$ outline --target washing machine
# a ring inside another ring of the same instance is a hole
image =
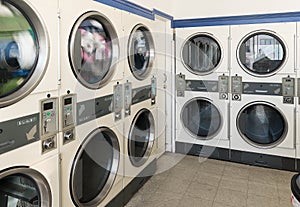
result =
[[[59,154],[54,139],[51,141],[41,143],[36,141],[32,143],[27,138],[34,130],[27,130],[30,129],[36,129],[38,124],[28,122],[16,131],[15,129],[16,125],[11,123],[1,124],[1,146],[0,183],[0,206],[6,207],[29,206],[36,206],[55,207],[60,206],[59,170]]]
[[[228,122],[229,116],[229,99],[228,95],[229,91],[229,38],[230,34],[228,25],[219,27],[210,27],[182,28],[176,29],[176,151],[178,152],[194,154],[223,159],[229,159],[229,126]]]
[[[232,58],[231,62],[232,66],[231,75],[231,108],[232,112],[231,121],[231,137],[232,159],[235,160],[273,167],[282,169],[283,168],[293,169],[294,162],[291,158],[295,157],[295,82],[296,58],[295,54],[296,46],[296,23],[278,23],[231,26],[232,52]],[[253,134],[254,127],[258,128]],[[282,121],[273,121],[274,118]]]
[[[124,89],[124,175],[124,189],[136,178],[140,177],[150,177],[142,171],[156,159],[156,127],[157,123],[156,119],[157,113],[156,101],[157,91],[157,80],[156,76],[157,72],[156,45],[156,32],[155,21],[127,12],[123,12],[124,28],[125,38],[127,39],[126,44],[127,64],[125,64]]]
[[[150,177],[155,174],[156,167],[157,151],[157,146],[156,142],[157,134],[157,111],[155,107],[150,108],[147,104],[143,103],[131,105],[131,116],[124,119],[124,125],[124,179],[124,188],[132,183],[134,179],[142,180],[146,178]]]
[[[57,41],[58,35],[57,1],[43,3],[36,1],[5,1],[0,2],[1,19],[0,46],[0,100],[1,114],[0,119],[1,139],[5,147],[1,148],[1,154],[17,148],[37,142],[41,145],[49,139],[56,141],[55,135],[58,130],[57,125],[57,113],[53,110],[57,104],[58,88],[58,45]],[[51,123],[41,122],[43,115],[41,111],[52,111],[51,118]],[[41,147],[35,149],[42,153]],[[14,132],[13,137],[9,137],[10,134]],[[20,138],[22,142],[16,139]]]
[[[232,87],[231,118],[231,157],[233,161],[244,162],[256,165],[261,165],[274,168],[283,169],[294,170],[295,146],[295,119],[296,121],[295,106],[296,98],[294,97],[295,89],[295,76],[281,76],[281,82],[274,82],[269,79],[259,82],[244,82],[241,76],[232,76]],[[279,79],[279,74],[275,76]]]
[[[101,106],[96,109],[109,112],[105,116],[82,123],[70,128],[68,126],[60,133],[61,139],[64,142],[60,150],[61,158],[61,175],[62,197],[62,206],[106,206],[111,205],[112,200],[123,190],[123,153],[123,122],[115,122],[115,113],[109,113],[112,101],[105,98],[100,101]],[[75,110],[76,106],[76,95],[70,94],[63,97],[62,113],[68,114],[61,123],[72,123],[84,117],[76,118],[78,110]],[[114,206],[122,206],[122,200],[117,200],[120,202]],[[116,95],[112,100],[120,102]],[[73,120],[68,118],[73,116]],[[80,103],[79,109],[82,107]],[[88,105],[82,105],[85,107]]]
[[[86,101],[96,104],[96,99],[100,97],[109,96],[113,94],[114,86],[122,80],[124,68],[120,59],[123,43],[120,42],[123,32],[123,26],[121,20],[122,15],[120,10],[108,6],[95,1],[90,1],[74,4],[74,2],[69,0],[59,1],[60,30],[61,42],[60,52],[61,68],[61,79],[60,92],[61,96],[69,94],[76,94],[78,103]],[[96,110],[93,118],[97,118],[100,116]],[[70,5],[72,5],[72,9],[70,11]]]
[[[296,22],[291,22],[289,23],[275,23],[263,24],[239,25],[231,26],[232,64],[232,75],[242,76],[244,81],[251,81],[258,78],[262,81],[269,79],[274,81],[274,77],[278,74],[286,75],[295,74],[295,63],[296,57],[295,53],[296,49]]]

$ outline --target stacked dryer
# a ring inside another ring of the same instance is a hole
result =
[[[62,206],[107,206],[123,188],[123,135],[123,124],[122,120],[123,106],[123,90],[121,82],[123,75],[124,67],[119,60],[122,44],[118,39],[123,36],[121,17],[121,11],[93,1],[87,1],[75,4],[71,1],[62,0],[59,4],[61,24],[60,28],[61,42],[61,121],[60,131],[62,187]]]
[[[257,165],[269,166],[282,169],[294,169],[295,145],[295,100],[294,96],[295,90],[295,53],[296,23],[275,23],[272,24],[240,25],[231,27],[232,49],[232,97],[231,112],[232,110],[231,123],[231,138],[232,160],[240,162],[244,162]]]
[[[24,1],[15,1],[5,0],[0,2],[0,19],[1,23],[0,36],[0,136],[1,143],[0,174],[0,206],[6,207],[11,206],[37,206],[54,207],[59,206],[59,179],[57,139],[58,123],[58,60],[57,55],[58,51],[57,36],[58,32],[57,11],[57,1],[42,3],[36,0]]]
[[[154,21],[130,13],[124,12],[123,14],[125,38],[125,49],[127,57],[127,63],[125,64],[124,91],[124,176],[124,187],[128,186],[136,177],[143,179],[143,176],[151,176],[155,169],[151,166],[147,172],[141,173],[148,165],[152,166],[153,162],[156,158],[156,147],[155,140],[157,132],[156,92],[156,73],[155,46]],[[129,188],[136,188],[134,185]]]
[[[229,127],[228,122],[229,110],[228,89],[229,77],[228,62],[229,50],[228,46],[229,30],[229,26],[223,26],[219,27],[176,28],[176,118],[176,152],[196,154],[207,157],[211,157],[229,160]]]

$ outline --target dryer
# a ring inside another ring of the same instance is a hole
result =
[[[122,43],[119,41],[123,35],[123,28],[121,20],[121,11],[95,1],[90,1],[74,4],[74,1],[59,1],[60,19],[60,27],[61,45],[60,49],[61,69],[61,95],[73,94],[77,94],[77,102],[92,101],[97,98],[113,94],[113,86],[122,80],[124,68],[119,60]],[[72,10],[69,9],[72,4]]]
[[[268,79],[263,82],[244,82],[240,76],[234,76],[232,79],[233,100],[231,106],[231,159],[234,161],[274,168],[283,169],[294,170],[295,146],[295,101],[294,95],[295,87],[295,76],[281,76],[282,82],[273,82]]]
[[[131,110],[131,116],[125,118],[124,123],[124,178],[124,188],[129,185],[135,178],[140,179],[146,179],[151,176],[155,174],[156,169],[157,147],[156,138],[157,140],[157,125],[158,121],[156,108],[148,106],[145,102],[140,102],[142,103],[132,105]]]
[[[125,71],[124,72],[124,81],[127,82],[132,83],[132,90],[139,89],[149,88],[152,81],[156,81],[157,66],[155,57],[156,53],[155,48],[156,43],[155,36],[155,22],[152,20],[127,12],[123,12],[122,19],[123,17],[124,32],[125,52],[124,52],[126,60],[124,62]]]
[[[79,115],[78,120],[85,120],[73,128],[67,128],[60,133],[61,138],[64,142],[61,150],[61,173],[62,177],[61,181],[62,191],[62,206],[103,206],[112,205],[123,206],[123,199],[115,201],[120,203],[111,204],[112,200],[123,190],[123,153],[123,122],[115,122],[115,114],[110,112],[111,104],[112,100],[121,102],[120,100],[113,97],[106,96],[99,100],[99,107],[96,109],[108,113],[101,118],[90,120],[88,118],[89,114],[84,114],[87,116]],[[68,103],[62,106],[63,111],[68,108],[76,108],[76,95],[68,95],[63,97],[63,100],[73,100],[71,101],[62,101],[62,103]],[[68,110],[69,116],[73,117],[76,116],[76,110]],[[89,107],[84,103],[79,103],[77,107]]]
[[[13,131],[15,130],[6,131],[6,125],[1,125],[1,129],[5,133],[1,135],[1,140],[7,136],[18,136],[13,140],[6,141],[7,146],[13,142],[13,148],[1,155],[0,174],[0,206],[4,207],[19,206],[32,206],[55,207],[60,206],[59,161],[58,149],[54,147],[54,144],[49,142],[43,145],[39,142],[34,142],[28,145],[26,141],[27,130],[23,132],[25,126],[21,129],[22,133]],[[29,123],[27,124],[33,126],[35,124]]]
[[[222,26],[218,27],[180,28],[176,30],[176,99],[176,152],[188,153],[223,159],[229,159],[229,127],[228,123],[229,115],[229,100],[228,96],[229,82],[229,66],[228,62],[229,58],[229,26]]]
[[[45,122],[40,122],[44,115],[40,113],[41,108],[45,100],[49,100],[48,110],[52,111],[51,104],[54,108],[58,100],[54,98],[58,96],[58,33],[57,2],[53,1],[44,3],[35,0],[25,1],[5,1],[0,2],[1,19],[0,46],[0,105],[1,109],[0,124],[2,128],[3,143],[6,142],[6,146],[1,153],[23,146],[24,143],[30,144],[40,140],[43,142],[51,136],[55,137],[57,130],[57,120],[53,118],[52,126],[49,128]],[[14,137],[22,137],[23,143],[18,142],[11,137],[6,137],[6,133],[10,133],[10,129],[5,127],[13,127],[15,133]],[[57,119],[57,114],[53,110],[53,114]]]
[[[155,169],[151,168],[149,172],[143,172],[156,158],[157,144],[156,140],[157,126],[157,110],[156,106],[157,84],[156,73],[157,75],[157,64],[155,47],[156,43],[156,29],[154,21],[125,11],[123,14],[125,39],[127,43],[125,48],[128,62],[125,66],[124,87],[124,173],[124,189],[136,178],[148,177],[154,174]],[[134,186],[130,191],[137,186]]]
[[[269,79],[274,81],[275,74],[284,75],[288,75],[295,74],[295,58],[296,44],[295,46],[296,38],[296,22],[291,22],[289,23],[274,23],[262,24],[240,25],[231,26],[232,57],[232,75],[242,76],[244,81],[251,81],[257,78],[263,81]]]

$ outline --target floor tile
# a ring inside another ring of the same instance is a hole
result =
[[[193,197],[187,196],[185,196],[180,200],[179,205],[181,207],[211,207],[213,203],[213,201],[209,200],[201,199]]]
[[[224,171],[223,176],[230,178],[246,179],[247,181],[249,178],[249,168],[241,168],[236,166],[226,165]]]
[[[166,193],[171,193],[184,194],[187,190],[191,181],[186,180],[174,177],[169,177],[161,183],[156,192],[161,193],[168,192]]]
[[[279,195],[277,190],[277,186],[265,184],[264,183],[260,183],[249,181],[248,188],[248,194],[256,195],[265,197],[274,198],[279,198]]]
[[[218,175],[204,172],[200,171],[196,173],[193,178],[192,181],[196,181],[196,182],[208,185],[216,186],[220,186],[219,185],[221,179],[221,175]]]
[[[220,187],[217,192],[216,199],[215,197],[215,202],[220,203],[224,203],[222,204],[231,206],[229,205],[236,207],[246,207],[247,194],[242,192],[232,190],[225,188]]]
[[[245,193],[247,193],[248,189],[248,180],[240,179],[236,179],[229,177],[227,177],[223,176],[220,182],[220,187],[229,189]]]
[[[279,200],[278,198],[274,198],[270,199],[269,197],[265,197],[253,195],[248,195],[247,200],[247,207],[282,207],[284,206],[280,206]]]
[[[207,185],[197,182],[192,182],[189,186],[186,192],[185,196],[195,197],[198,198],[202,199],[209,200],[213,201],[215,197],[217,191],[217,187],[215,186]]]

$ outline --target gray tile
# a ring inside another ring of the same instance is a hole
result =
[[[156,193],[152,194],[148,201],[152,203],[156,202],[157,204],[162,203],[173,202],[171,201],[177,200],[177,204],[181,199],[183,195],[181,194],[172,193],[168,192],[159,192],[161,193]]]
[[[269,184],[267,185],[272,185],[276,186],[276,174],[270,169],[263,169],[265,168],[259,169],[257,166],[256,168],[252,167],[251,169],[250,167],[249,181],[255,182]]]
[[[183,168],[179,167],[175,166],[175,167],[171,169],[168,175],[168,178],[170,178],[170,177],[174,179],[187,180],[192,180],[197,171],[196,170],[195,168],[187,168],[189,167]]]
[[[220,203],[224,203],[222,204],[236,207],[245,207],[246,205],[247,194],[245,193],[240,192],[225,188],[219,188],[215,199],[215,202]]]
[[[235,206],[224,204],[225,203],[214,202],[212,207],[233,207]]]
[[[179,178],[173,177],[169,177],[162,183],[161,183],[156,192],[159,193],[171,193],[184,194],[187,190],[191,181],[185,180]]]
[[[204,172],[217,175],[222,175],[225,167],[225,165],[212,162],[206,161],[205,162],[199,163],[197,168],[196,169],[198,173],[200,172]]]
[[[248,180],[242,179],[236,179],[228,177],[223,176],[220,182],[220,187],[229,189],[245,193],[247,193],[248,189]]]
[[[197,181],[198,183],[207,184],[205,185],[219,186],[220,181],[221,179],[221,175],[219,175],[203,172],[199,171],[201,172],[197,172],[194,176],[192,180],[193,181]]]
[[[186,192],[185,196],[195,197],[198,198],[208,200],[214,200],[217,191],[217,187],[216,186],[206,185],[195,181],[190,184]]]
[[[269,197],[265,197],[253,195],[248,195],[247,202],[247,207],[282,207],[284,206],[280,206],[279,200],[278,198],[274,198],[270,199]]]
[[[213,202],[213,201],[202,199],[197,198],[188,196],[185,196],[180,200],[179,205],[181,207],[211,207]]]
[[[249,169],[247,168],[241,168],[236,166],[226,165],[224,171],[223,176],[228,178],[232,178],[243,179],[248,180],[249,178]]]
[[[277,186],[269,185],[262,183],[258,183],[249,181],[248,188],[248,194],[256,195],[265,197],[274,198],[279,198],[278,189],[277,191]]]

